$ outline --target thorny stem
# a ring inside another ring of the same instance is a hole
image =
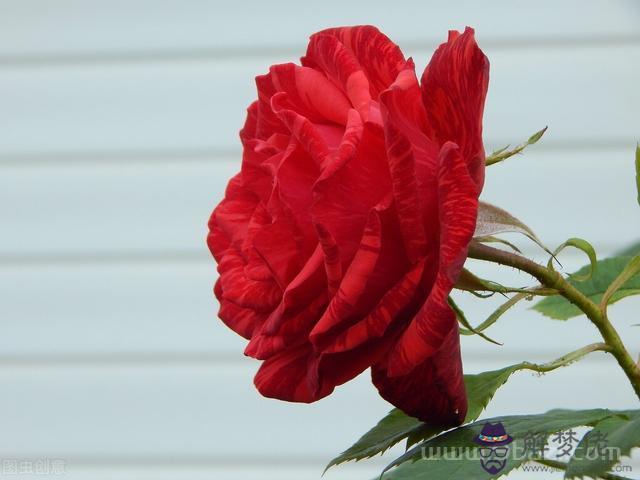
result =
[[[577,350],[571,352],[551,362],[540,364],[535,364],[528,362],[522,362],[519,369],[526,369],[541,373],[549,372],[561,367],[565,366],[578,360],[588,354],[597,351],[611,352],[611,347],[605,343],[593,343]]]
[[[471,242],[468,257],[512,267],[530,274],[538,280],[543,286],[553,289],[586,314],[599,331],[605,343],[609,347],[607,351],[613,355],[629,380],[636,394],[640,399],[640,367],[636,364],[624,345],[619,335],[601,308],[573,286],[560,274],[554,270],[545,267],[522,256],[477,243]]]

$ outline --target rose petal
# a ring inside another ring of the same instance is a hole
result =
[[[241,307],[231,302],[223,300],[223,293],[220,279],[218,279],[215,285],[214,290],[216,296],[220,302],[220,308],[218,314],[219,318],[231,329],[246,339],[250,339],[256,329],[260,328],[266,319],[267,315],[248,308]]]
[[[275,133],[289,134],[286,127],[273,111],[271,105],[271,98],[278,92],[273,83],[270,74],[256,76],[255,80],[258,94],[257,116],[255,130],[255,137],[260,139],[265,140]]]
[[[323,165],[330,152],[324,137],[316,126],[311,121],[294,110],[287,94],[283,92],[279,92],[272,97],[271,101],[272,109],[287,127],[289,131],[298,141],[304,149],[316,162],[318,166]]]
[[[318,390],[316,386],[312,385],[309,375],[309,365],[317,362],[318,356],[308,343],[284,350],[263,362],[254,379],[254,383],[259,392],[266,397],[289,401],[308,403],[314,402],[331,393],[333,388],[327,387],[323,390]]]
[[[320,31],[311,37],[310,46],[314,41],[314,37],[325,36],[334,36],[351,52],[365,74],[369,84],[372,99],[374,99],[393,82],[404,65],[405,59],[399,47],[375,27],[368,25],[361,26],[332,28]],[[310,56],[308,51],[307,55],[315,60],[316,56]],[[336,61],[332,58],[331,62]]]
[[[339,351],[339,347],[332,350],[336,337],[340,336],[355,323],[362,322],[383,297],[409,267],[408,261],[402,250],[398,248],[399,239],[396,213],[389,198],[371,210],[359,247],[343,278],[338,290],[321,318],[310,333],[310,340],[319,351]],[[396,312],[387,312],[395,318]]]
[[[312,67],[321,71],[345,92],[354,108],[360,113],[363,119],[367,119],[371,97],[370,85],[365,73],[352,52],[340,42],[338,38],[330,34],[317,33],[311,37],[306,56],[301,59],[303,64]]]
[[[437,146],[425,136],[426,116],[421,100],[421,95],[413,65],[410,59],[392,86],[381,95],[381,103],[390,173],[392,178],[393,192],[403,236],[403,242],[409,258],[414,262],[425,255],[427,244],[434,245],[433,237],[434,229],[430,227],[437,222],[437,205],[434,193],[438,150]],[[425,226],[429,228],[431,234],[428,242]]]
[[[321,73],[311,68],[297,66],[292,63],[275,65],[270,68],[271,79],[276,90],[287,94],[292,109],[301,115],[316,123],[322,123],[328,121],[343,125],[346,125],[347,115],[351,105],[345,94]]]
[[[279,159],[273,170],[273,189],[269,198],[267,207],[274,219],[290,225],[290,234],[297,245],[296,251],[303,263],[309,257],[317,245],[317,240],[310,211],[314,200],[312,192],[313,186],[321,172],[315,161],[294,141]]]
[[[251,309],[263,313],[271,312],[279,303],[283,292],[273,278],[263,279],[251,278],[247,273],[247,262],[232,248],[228,248],[218,265],[218,271],[220,275],[220,284],[222,292],[221,302],[228,301],[241,307]]]
[[[327,330],[322,319],[314,329],[310,337],[312,342],[316,348],[326,354],[344,352],[369,344],[375,340],[384,336],[389,330],[393,323],[414,315],[420,304],[415,302],[420,296],[420,289],[425,267],[425,259],[416,263],[411,270],[390,288],[386,292],[374,308],[365,316],[343,330],[338,332]],[[332,310],[328,309],[324,316],[331,314]],[[327,335],[327,331],[333,335]]]
[[[451,427],[459,425],[463,422],[467,411],[467,401],[464,385],[457,324],[454,325],[443,339],[442,343],[436,353],[414,368],[410,374],[402,376],[389,376],[386,362],[382,361],[372,367],[372,379],[381,396],[407,414],[416,418],[432,426]]]
[[[258,101],[254,101],[247,109],[247,115],[244,126],[240,131],[239,135],[244,146],[246,141],[253,139],[256,135],[258,120]]]
[[[343,141],[337,153],[328,159],[327,165],[313,188],[314,200],[311,210],[313,222],[329,233],[338,245],[341,261],[345,272],[358,247],[370,210],[381,201],[390,189],[390,180],[381,132],[376,125],[368,123],[360,124],[356,113],[352,111],[348,128]]]
[[[259,330],[254,335],[245,350],[245,354],[259,359],[266,359],[307,338],[308,334],[327,304],[326,289],[326,278],[322,251],[319,246],[303,268],[287,287],[280,302]]]
[[[388,374],[392,376],[405,375],[436,353],[451,329],[456,323],[455,316],[447,302],[447,298],[459,274],[466,259],[468,245],[474,232],[478,205],[478,190],[456,145],[449,142],[441,149],[438,177],[438,191],[440,222],[440,241],[438,271],[435,282],[424,305],[405,331],[392,353],[389,361]]]
[[[340,262],[339,250],[336,242],[332,235],[320,224],[315,225],[319,240],[324,256],[324,262],[327,279],[327,291],[330,298],[336,294],[342,279],[342,266]]]
[[[460,146],[463,156],[468,163],[474,181],[480,186],[484,178],[484,151],[482,139],[482,118],[489,77],[489,61],[474,41],[474,29],[467,27],[462,35],[453,30],[449,34],[449,39],[436,50],[422,77],[423,98],[430,127],[429,136],[441,145],[448,141],[452,141]]]
[[[229,182],[225,193],[225,197],[215,209],[210,218],[209,224],[210,230],[217,228],[224,234],[235,247],[237,251],[242,251],[242,245],[247,235],[248,227],[260,200],[253,193],[244,187],[241,172],[232,178]],[[219,255],[213,251],[214,256]],[[210,247],[215,247],[215,245],[210,245]]]

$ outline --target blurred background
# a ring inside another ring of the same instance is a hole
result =
[[[640,1],[622,0],[399,2],[350,1],[296,2],[162,0],[0,0],[0,398],[0,454],[3,475],[81,479],[147,479],[298,480],[319,478],[325,463],[348,446],[390,409],[371,385],[367,372],[314,405],[289,404],[259,397],[251,381],[259,363],[242,355],[243,340],[221,325],[211,290],[217,272],[204,243],[208,216],[240,162],[238,133],[247,107],[256,95],[253,78],[274,63],[299,60],[310,34],[328,26],[372,23],[392,38],[422,69],[448,30],[473,26],[492,66],[485,118],[486,150],[519,143],[547,124],[550,131],[523,155],[488,169],[484,200],[503,206],[528,224],[553,248],[572,235],[589,239],[604,258],[640,238],[640,216],[634,185],[633,152],[640,135]],[[520,372],[497,394],[486,415],[545,411],[550,408],[633,407],[638,403],[612,358],[596,353],[589,359],[542,377]],[[463,338],[465,371],[478,372],[525,360],[546,361],[598,339],[597,331],[581,317],[564,322],[541,318],[522,304],[487,333],[505,344],[501,348],[476,338]],[[639,300],[629,299],[611,308],[611,314],[634,355],[640,351]],[[391,457],[336,468],[325,475],[326,480],[372,479]],[[483,320],[503,299],[480,301],[467,294],[457,298],[474,324]],[[471,264],[476,273],[521,286],[533,283],[509,270]],[[586,263],[580,255],[568,251],[560,257],[566,272]],[[545,260],[538,248],[518,238],[526,254]],[[59,461],[45,473],[35,471],[35,460]],[[640,462],[631,476],[640,478]]]

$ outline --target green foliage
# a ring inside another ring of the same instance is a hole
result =
[[[585,274],[576,273],[571,275],[571,278],[576,281],[581,282],[589,279],[595,271],[597,267],[597,259],[595,250],[591,244],[585,240],[578,238],[570,238],[556,249],[548,263],[548,268],[553,268],[553,261],[556,255],[557,255],[567,247],[574,247],[586,253],[589,259],[591,268]]]
[[[625,286],[629,281],[640,273],[640,255],[630,260],[619,275],[609,286],[601,299],[600,306],[604,310],[610,302],[611,298]]]
[[[493,152],[491,155],[486,158],[486,164],[487,166],[495,164],[503,161],[509,158],[514,155],[521,153],[527,146],[532,145],[538,142],[542,137],[546,131],[548,127],[545,126],[543,129],[535,133],[529,137],[527,141],[516,147],[514,149],[508,150],[509,146],[503,148]]]
[[[638,191],[638,205],[640,205],[640,144],[636,146],[636,188]]]
[[[425,425],[415,418],[408,416],[398,409],[393,409],[375,426],[361,437],[355,444],[335,458],[327,465],[325,471],[332,466],[349,461],[355,460],[355,461],[371,457],[384,452],[392,446],[406,438],[414,430]]]
[[[391,447],[401,441],[407,439],[410,445],[433,436],[441,432],[442,428],[427,425],[412,417],[408,416],[398,409],[394,409],[351,447],[330,462],[326,468],[349,461],[368,458],[384,452]],[[498,388],[504,384],[512,373],[525,367],[522,363],[497,370],[474,375],[465,375],[464,379],[468,400],[468,410],[465,422],[475,421],[494,395]]]
[[[494,340],[486,335],[480,331],[475,329],[471,324],[466,317],[464,313],[451,297],[449,297],[448,302],[455,314],[458,321],[465,327],[464,331],[461,327],[461,332],[468,332],[479,336],[487,341],[496,345],[503,345],[495,340]]]
[[[582,281],[577,280],[587,276],[592,266],[585,266],[568,278],[569,282],[586,296],[596,303],[600,303],[605,293],[621,274],[626,274],[625,270],[633,259],[625,256],[621,256],[598,261],[594,273],[588,280]],[[563,297],[556,295],[545,298],[532,307],[543,314],[551,318],[564,320],[581,315],[583,312]],[[612,304],[623,298],[632,295],[640,294],[640,276],[636,273],[618,286],[615,291],[610,293],[607,304]]]
[[[465,384],[468,400],[468,408],[465,423],[473,421],[477,419],[493,397],[496,391],[503,385],[504,385],[511,375],[516,371],[524,368],[523,364],[516,364],[497,370],[489,371],[474,375],[465,375]]]
[[[551,253],[548,249],[537,236],[532,229],[508,212],[496,206],[480,201],[478,208],[478,213],[474,238],[486,239],[488,237],[492,238],[496,234],[508,232],[520,233],[528,237],[537,244],[544,250]]]
[[[488,328],[492,325],[505,313],[523,299],[527,298],[532,294],[528,293],[522,292],[515,295],[508,300],[497,308],[486,320],[476,327],[476,330],[481,332]]]
[[[640,255],[640,241],[629,246],[621,251],[616,253],[616,256],[633,256]]]
[[[554,433],[582,426],[603,425],[618,433],[610,437],[609,445],[618,444],[627,452],[634,446],[640,446],[639,435],[628,430],[637,425],[640,412],[618,412],[601,409],[583,411],[552,410],[544,414],[496,417],[475,422],[441,434],[425,441],[409,450],[386,468],[385,480],[413,480],[441,478],[452,478],[477,479],[498,478],[524,463],[539,458],[539,451],[531,449],[527,442],[526,438],[539,438],[546,439]],[[480,467],[478,447],[473,440],[484,424],[501,422],[514,441],[510,446],[512,453],[508,458],[505,468],[495,475],[491,476]],[[611,468],[615,462],[604,464],[596,462],[592,464],[580,463],[581,472],[590,474]],[[611,423],[616,428],[608,427]]]
[[[606,418],[597,423],[591,431],[586,434],[578,445],[571,460],[568,464],[565,478],[580,478],[587,475],[594,478],[608,472],[624,456],[628,456],[632,448],[640,445],[640,414],[615,416]]]

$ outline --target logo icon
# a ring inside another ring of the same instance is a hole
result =
[[[485,471],[491,474],[495,474],[504,469],[510,448],[509,445],[514,439],[508,435],[502,423],[499,422],[494,424],[486,423],[479,434],[472,440],[480,446],[481,465]]]

